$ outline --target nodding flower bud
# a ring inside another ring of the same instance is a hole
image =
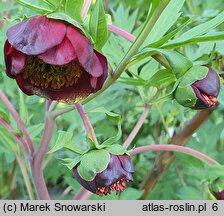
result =
[[[76,165],[73,169],[74,175],[76,179],[82,186],[88,190],[101,196],[104,195],[110,194],[111,191],[116,191],[117,193],[123,191],[125,186],[127,182],[132,181],[132,174],[134,173],[134,169],[131,160],[129,156],[125,154],[123,155],[115,155],[110,153],[110,158],[109,163],[106,169],[99,173],[97,173],[94,179],[90,181],[88,181],[82,178],[79,173],[77,169],[78,165]]]
[[[203,66],[194,66],[188,71],[187,71],[181,79],[179,84],[174,94],[174,96],[177,102],[182,105],[193,109],[203,109],[212,107],[217,105],[217,98],[220,88],[220,80],[218,75],[212,68]]]

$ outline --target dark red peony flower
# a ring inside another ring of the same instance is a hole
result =
[[[110,154],[110,161],[106,169],[100,173],[98,173],[92,181],[87,181],[83,179],[82,179],[77,170],[77,164],[73,169],[74,175],[76,179],[83,187],[92,192],[102,196],[102,195],[106,195],[110,193],[112,191],[116,191],[117,193],[124,190],[126,183],[133,180],[132,177],[133,172],[134,174],[134,170],[130,157],[127,155],[116,155]]]
[[[52,100],[61,100],[69,102],[73,102],[85,97],[99,90],[102,86],[107,77],[108,70],[106,58],[101,54],[95,50],[89,40],[83,35],[79,31],[76,27],[60,20],[51,19],[44,16],[34,16],[9,28],[7,32],[7,39],[4,48],[4,55],[7,75],[12,78],[15,79],[20,88],[25,94],[30,95],[34,94],[48,98]]]

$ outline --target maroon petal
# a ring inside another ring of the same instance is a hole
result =
[[[91,68],[93,60],[93,48],[89,40],[83,35],[74,27],[68,25],[66,37],[70,40],[71,44],[72,44],[77,56],[79,61],[85,70],[88,72],[92,69]]]
[[[107,59],[100,53],[94,50],[94,51],[98,58],[100,62],[103,69],[103,74],[99,77],[98,77],[97,81],[97,85],[95,89],[95,91],[97,91],[102,88],[103,85],[108,76],[108,66]]]
[[[66,26],[63,22],[56,20],[47,18],[44,16],[34,16],[9,28],[7,32],[8,41],[15,49],[28,55],[36,55],[40,54],[53,47],[61,43],[66,33]]]
[[[132,173],[134,172],[134,168],[132,164],[132,162],[129,156],[127,155],[119,155],[118,157],[124,170],[127,172],[131,172]]]
[[[35,92],[34,93],[33,88],[29,88],[28,86],[24,85],[24,80],[23,80],[21,75],[18,75],[15,77],[17,84],[22,91],[29,96],[33,95]]]
[[[207,94],[207,95],[216,96],[218,95],[220,87],[220,80],[218,75],[212,68],[208,67],[208,73],[205,78],[204,78],[193,83],[194,87],[195,86],[201,91]]]
[[[90,68],[90,71],[86,71],[88,72],[94,77],[98,77],[102,75],[103,74],[103,70],[100,60],[99,61],[98,57],[94,52],[93,54],[93,60],[92,64]]]
[[[4,58],[5,62],[6,70],[7,75],[12,78],[15,77],[11,74],[12,68],[12,64],[11,55],[13,48],[11,45],[11,43],[10,45],[7,39],[4,45]]]
[[[6,71],[8,76],[12,78],[22,70],[25,64],[25,60],[26,56],[22,53],[16,50],[9,44],[8,39],[5,43],[4,50],[4,55],[6,67]]]
[[[97,185],[103,187],[112,185],[112,184],[121,179],[125,177],[126,176],[126,172],[121,168],[121,164],[117,156],[115,155],[110,154],[110,161],[107,168],[103,171],[102,172],[97,174],[94,180],[96,181]]]
[[[91,77],[90,80],[91,85],[95,90],[97,86],[97,77]]]
[[[46,51],[45,53],[38,55],[38,58],[42,59],[45,63],[49,64],[58,65],[63,65],[68,63],[73,60],[77,57],[74,49],[70,41],[65,37],[62,42],[62,43]]]

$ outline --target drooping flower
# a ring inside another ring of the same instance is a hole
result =
[[[52,100],[60,100],[69,102],[73,102],[85,97],[97,91],[102,88],[103,84],[107,77],[108,71],[107,60],[102,54],[93,49],[91,42],[74,26],[61,20],[50,19],[45,16],[34,16],[9,28],[7,32],[7,39],[4,48],[4,55],[7,75],[15,80],[20,88],[25,94],[30,95],[34,94],[48,98]]]
[[[190,72],[185,74],[179,84],[174,94],[174,96],[178,103],[186,107],[188,107],[194,109],[203,109],[212,107],[217,105],[217,97],[219,93],[220,87],[220,79],[218,75],[212,68],[203,66],[196,66],[195,69],[190,70]],[[197,69],[200,69],[201,72],[204,72],[198,75],[203,77],[198,79],[197,74]],[[204,73],[206,71],[205,76],[202,76]]]
[[[84,180],[79,174],[77,170],[77,164],[73,169],[74,175],[76,179],[83,187],[92,192],[102,196],[102,195],[106,195],[110,193],[112,191],[116,191],[117,193],[123,191],[125,186],[127,182],[132,181],[132,174],[134,173],[134,169],[130,158],[128,155],[116,155],[110,154],[110,159],[109,163],[107,167],[104,171],[101,172],[96,174],[95,178],[91,181]]]

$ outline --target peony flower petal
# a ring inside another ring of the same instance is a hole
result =
[[[130,156],[126,155],[119,155],[118,157],[124,170],[127,172],[134,173],[134,168],[132,162],[130,158]]]
[[[15,76],[15,77],[17,84],[22,91],[27,95],[30,96],[34,94],[33,89],[34,88],[30,88],[25,85],[24,84],[24,80],[23,80],[21,75],[19,75]]]
[[[74,49],[70,41],[65,37],[62,42],[62,43],[54,47],[39,55],[37,56],[46,63],[48,64],[59,65],[63,65],[68,63],[73,60],[77,57]]]
[[[11,55],[13,48],[9,43],[7,39],[4,45],[4,59],[6,68],[6,72],[8,76],[12,78],[14,77],[11,72],[12,70],[12,64]]]
[[[97,55],[96,55],[94,51],[93,56],[93,60],[92,64],[90,68],[90,71],[86,71],[88,72],[94,77],[99,77],[103,74],[103,70],[100,60],[99,60]]]
[[[110,161],[106,169],[100,173],[97,174],[95,178],[95,180],[98,186],[103,186],[103,187],[112,185],[112,184],[121,179],[125,177],[126,174],[121,167],[120,161],[116,155],[110,154]]]
[[[66,37],[70,40],[71,44],[72,44],[77,56],[79,61],[83,67],[87,72],[91,71],[92,64],[93,60],[93,48],[89,40],[83,35],[74,27],[72,26],[68,26],[67,31]]]
[[[208,95],[217,96],[219,92],[220,86],[220,81],[218,75],[212,68],[208,67],[208,73],[204,79],[194,82],[193,86],[194,85],[195,86],[201,91],[207,94]]]
[[[92,193],[96,193],[95,192],[97,188],[96,183],[95,181],[86,181],[82,179],[78,172],[76,167],[74,167],[73,170],[74,175],[77,181],[86,189],[92,192]]]
[[[97,78],[95,77],[91,77],[90,80],[91,85],[95,90],[97,86]]]
[[[97,91],[102,88],[103,85],[108,76],[108,66],[107,59],[100,53],[96,51],[94,51],[98,58],[100,62],[103,69],[103,74],[99,77],[98,77],[97,81],[97,85],[95,89],[95,91]]]
[[[36,55],[40,54],[53,47],[61,43],[66,33],[66,26],[63,22],[48,18],[44,16],[34,16],[9,28],[7,32],[7,37],[9,42],[15,49],[28,55]]]
[[[25,64],[25,62],[26,56],[22,53],[16,50],[10,45],[8,41],[5,42],[4,50],[6,66],[6,70],[7,74],[8,75],[12,78],[22,70]]]

